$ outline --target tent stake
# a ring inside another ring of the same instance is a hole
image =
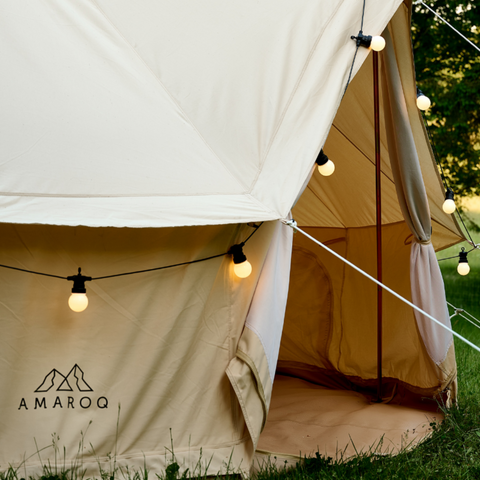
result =
[[[378,64],[378,52],[373,51],[373,75],[374,97],[374,113],[375,135],[375,155],[376,177],[376,238],[377,260],[377,280],[382,283],[382,220],[381,197],[381,168],[380,145],[379,99]],[[377,402],[382,402],[382,332],[383,328],[382,303],[383,298],[382,295],[383,291],[381,287],[377,284],[377,376],[378,380],[377,391]]]

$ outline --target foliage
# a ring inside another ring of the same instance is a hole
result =
[[[413,6],[412,21],[412,32],[417,82],[418,87],[432,100],[432,106],[425,114],[429,129],[448,183],[457,195],[466,196],[480,193],[480,98],[478,94],[480,87],[480,53],[420,3]],[[428,5],[477,46],[480,46],[480,2],[456,0],[428,0]]]

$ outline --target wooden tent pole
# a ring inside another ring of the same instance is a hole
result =
[[[382,283],[382,220],[381,197],[381,168],[380,145],[379,97],[378,66],[378,52],[373,51],[373,74],[374,96],[374,112],[375,134],[375,156],[376,178],[376,238],[377,260],[377,280]],[[378,380],[377,389],[377,402],[382,402],[382,329],[383,325],[382,306],[382,295],[383,291],[381,287],[377,285],[377,376]]]

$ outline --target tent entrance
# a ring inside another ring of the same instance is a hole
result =
[[[430,422],[443,419],[434,396],[438,379],[426,378],[421,364],[429,360],[419,339],[412,310],[390,295],[385,296],[385,363],[383,385],[383,403],[377,403],[376,286],[301,235],[295,235],[287,306],[278,363],[268,418],[257,448],[257,457],[271,455],[295,462],[301,456],[319,453],[336,459],[347,458],[360,452],[394,453],[413,446],[431,432]],[[309,228],[307,232],[338,253],[368,271],[374,271],[376,262],[375,226],[357,229]],[[408,265],[410,245],[408,228],[402,223],[383,226],[383,240],[385,246],[385,280],[407,295],[410,288],[408,273],[399,275],[400,265]]]

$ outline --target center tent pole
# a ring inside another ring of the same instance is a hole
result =
[[[376,239],[377,261],[377,280],[382,283],[382,220],[381,197],[381,168],[380,145],[379,92],[378,69],[378,52],[373,51],[373,75],[374,97],[374,115],[375,137],[375,153],[376,187]],[[382,402],[382,341],[383,319],[382,297],[383,291],[381,287],[377,284],[377,376],[378,380],[377,389],[377,402]]]

